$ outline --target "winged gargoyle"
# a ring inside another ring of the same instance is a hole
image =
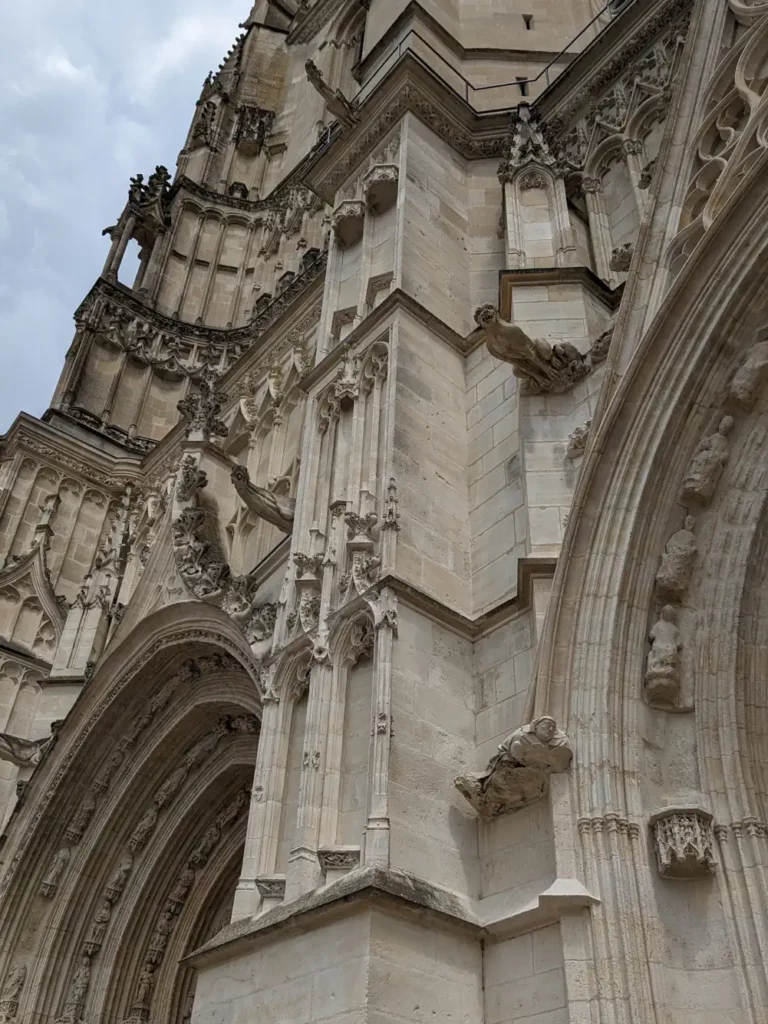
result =
[[[563,391],[589,372],[590,364],[573,344],[566,342],[551,344],[547,340],[530,338],[518,325],[501,320],[498,309],[491,304],[486,304],[476,310],[474,316],[476,323],[485,333],[488,350],[497,358],[511,364],[515,376],[521,379],[530,393],[555,392]]]
[[[258,516],[288,534],[292,533],[295,510],[295,499],[277,496],[267,489],[254,485],[250,480],[248,471],[245,466],[238,465],[233,468],[231,478],[237,492],[247,507]]]
[[[323,74],[313,61],[307,60],[305,66],[308,80],[324,99],[328,110],[339,122],[343,128],[350,129],[355,127],[359,124],[360,116],[354,105],[349,101],[339,89],[334,90],[324,81]]]

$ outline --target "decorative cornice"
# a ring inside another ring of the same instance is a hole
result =
[[[130,311],[157,329],[176,336],[187,337],[206,341],[209,345],[221,350],[230,345],[239,343],[249,345],[259,338],[316,279],[324,273],[327,262],[327,252],[318,252],[315,258],[307,261],[304,268],[269,305],[246,325],[238,328],[214,328],[180,321],[152,309],[133,292],[121,285],[110,282],[103,278],[98,279],[76,312],[75,318],[81,320],[88,316],[97,298],[104,297]]]
[[[333,132],[324,146],[315,151],[304,174],[304,181],[328,202],[333,202],[337,190],[354,172],[375,147],[395,126],[407,112],[411,112],[467,160],[502,156],[508,137],[508,117],[500,114],[479,116],[436,75],[410,53],[405,53],[360,108],[360,126],[341,135],[339,131]]]
[[[550,120],[550,127],[555,131],[570,125],[581,110],[589,106],[616,80],[627,73],[638,56],[648,49],[663,32],[692,8],[694,0],[656,0],[654,13],[648,16],[651,3],[634,3],[601,32],[558,76],[555,80],[536,101],[535,105],[548,120],[557,117],[560,125]]]

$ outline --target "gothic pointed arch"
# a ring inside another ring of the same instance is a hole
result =
[[[178,962],[231,910],[236,870],[241,858],[260,728],[261,699],[251,652],[231,621],[218,610],[194,603],[163,610],[150,617],[109,654],[69,716],[56,745],[34,775],[26,799],[11,826],[2,884],[6,938],[3,971],[21,963],[27,972],[19,1010],[59,1019],[149,1019],[164,1019],[190,995],[190,978]]]
[[[697,854],[688,853],[692,875],[708,881],[699,898],[722,900],[728,935],[716,957],[718,969],[728,972],[749,932],[761,940],[766,907],[758,879],[765,869],[764,779],[765,639],[758,610],[765,605],[765,526],[768,509],[764,448],[768,427],[765,338],[768,309],[761,283],[768,260],[768,239],[759,226],[768,211],[768,197],[755,182],[736,193],[677,278],[603,416],[585,462],[556,576],[532,694],[536,714],[550,713],[567,725],[579,756],[572,773],[556,785],[553,814],[568,806],[580,824],[573,865],[602,904],[590,913],[593,954],[604,958],[597,998],[606,1009],[618,988],[639,1020],[660,1020],[654,1007],[670,1000],[674,970],[652,972],[649,960],[691,967],[680,947],[684,895],[663,880],[682,870],[673,838],[687,828],[696,833]],[[749,1006],[765,1008],[766,975],[763,967],[743,963],[736,969]],[[711,282],[703,292],[692,285],[703,278]],[[658,824],[675,816],[668,833]],[[648,913],[662,924],[650,929]],[[612,851],[621,847],[622,868]],[[600,763],[600,786],[593,784]]]

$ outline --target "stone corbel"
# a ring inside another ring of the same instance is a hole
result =
[[[476,310],[474,316],[479,328],[484,332],[488,349],[493,356],[512,365],[514,375],[522,381],[522,392],[528,394],[563,393],[591,372],[592,367],[590,359],[582,354],[575,346],[567,342],[551,344],[544,339],[532,339],[517,325],[502,320],[496,307],[487,303]]]
[[[380,215],[396,203],[399,177],[399,167],[395,164],[376,164],[365,175],[363,181],[363,192],[367,208],[375,215]]]
[[[670,806],[652,815],[650,821],[659,874],[663,878],[673,880],[692,880],[712,877],[716,870],[712,839],[712,813],[695,806]]]
[[[331,225],[338,244],[343,250],[356,244],[362,239],[366,206],[362,200],[343,200],[333,212]]]
[[[570,765],[573,753],[570,741],[551,716],[543,716],[514,731],[499,747],[499,751],[489,762],[483,773],[465,773],[455,778],[455,786],[482,818],[493,819],[528,805],[547,794],[550,774],[565,771]]]
[[[361,851],[359,846],[336,846],[318,849],[317,854],[318,862],[328,885],[348,872],[354,870],[360,866],[361,858]]]

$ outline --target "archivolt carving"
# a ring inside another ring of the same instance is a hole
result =
[[[160,638],[150,645],[123,676],[114,683],[82,725],[45,790],[35,804],[35,811],[17,844],[0,882],[0,900],[5,897],[26,851],[46,811],[92,732],[101,721],[108,709],[121,693],[154,658],[165,649],[199,643],[216,644],[224,651],[187,662],[175,677],[167,681],[150,702],[149,707],[134,722],[121,742],[121,746],[132,747],[159,709],[165,705],[180,682],[193,680],[202,671],[247,670],[255,683],[257,679],[256,663],[249,660],[242,648],[235,645],[228,636],[209,629],[187,629]]]

